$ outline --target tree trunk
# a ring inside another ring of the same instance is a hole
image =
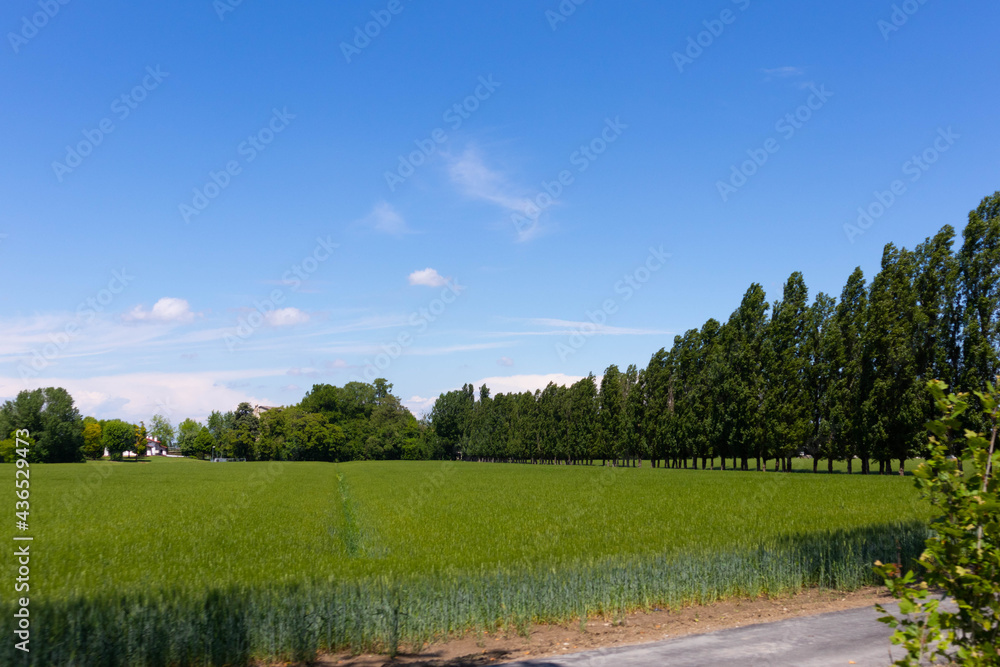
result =
[[[905,473],[905,460],[907,459],[901,458],[899,461],[900,465],[899,466],[899,475],[904,477]]]
[[[813,472],[814,474],[818,472],[818,468],[819,458],[815,456],[813,458]]]
[[[828,473],[832,474],[833,472],[834,460],[832,456],[828,458]]]

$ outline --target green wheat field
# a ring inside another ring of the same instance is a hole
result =
[[[875,583],[871,562],[914,558],[921,550],[931,510],[907,477],[491,464],[449,462],[261,463],[216,464],[185,459],[32,466],[32,648],[29,665],[241,665],[260,659],[310,659],[319,652],[343,648],[391,651],[400,643],[419,644],[471,630],[507,627],[523,631],[536,621],[566,622],[593,614],[712,601],[725,597],[788,593],[810,585],[847,589]],[[8,642],[0,651],[2,664],[24,664]],[[12,613],[12,601],[5,596],[0,613]]]

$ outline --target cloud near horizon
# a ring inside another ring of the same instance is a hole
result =
[[[128,373],[81,378],[61,377],[48,377],[27,383],[16,377],[0,377],[0,396],[13,399],[21,390],[52,386],[63,387],[71,394],[80,413],[101,418],[120,418],[132,421],[148,420],[155,414],[162,414],[176,424],[188,417],[203,421],[214,409],[234,409],[240,402],[273,405],[273,400],[266,396],[258,396],[243,390],[251,379],[284,375],[284,371],[276,369],[255,369],[242,371],[158,372]]]

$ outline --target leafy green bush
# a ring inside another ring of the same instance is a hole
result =
[[[901,666],[919,665],[924,658],[954,660],[969,666],[1000,665],[1000,494],[994,466],[1000,465],[1000,454],[996,450],[998,411],[1000,388],[988,383],[986,393],[975,392],[989,428],[989,436],[963,428],[963,415],[971,409],[968,394],[945,394],[948,385],[935,380],[928,385],[944,418],[928,423],[932,452],[930,458],[914,472],[917,484],[942,513],[931,524],[933,531],[918,562],[923,572],[920,579],[912,570],[901,576],[896,566],[876,563],[876,570],[883,576],[893,595],[898,598],[902,619],[889,615],[879,619],[896,629],[892,641],[906,648],[908,655],[894,664]],[[964,439],[973,470],[964,472],[958,460],[949,456],[950,446],[958,438]],[[949,611],[941,605],[948,598],[957,605],[957,611]]]
[[[135,430],[132,425],[120,420],[111,420],[105,424],[102,433],[102,442],[109,454],[111,460],[121,460],[123,452],[127,451],[133,447],[135,443]]]

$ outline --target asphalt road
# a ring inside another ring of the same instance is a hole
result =
[[[876,620],[880,615],[872,606],[731,629],[634,646],[609,648],[562,656],[507,663],[507,667],[632,667],[656,665],[671,667],[714,667],[722,665],[739,665],[749,667],[822,667],[855,665],[859,667],[886,667],[904,654],[899,647],[893,647],[889,640],[891,629]],[[886,607],[896,613],[895,604]]]

